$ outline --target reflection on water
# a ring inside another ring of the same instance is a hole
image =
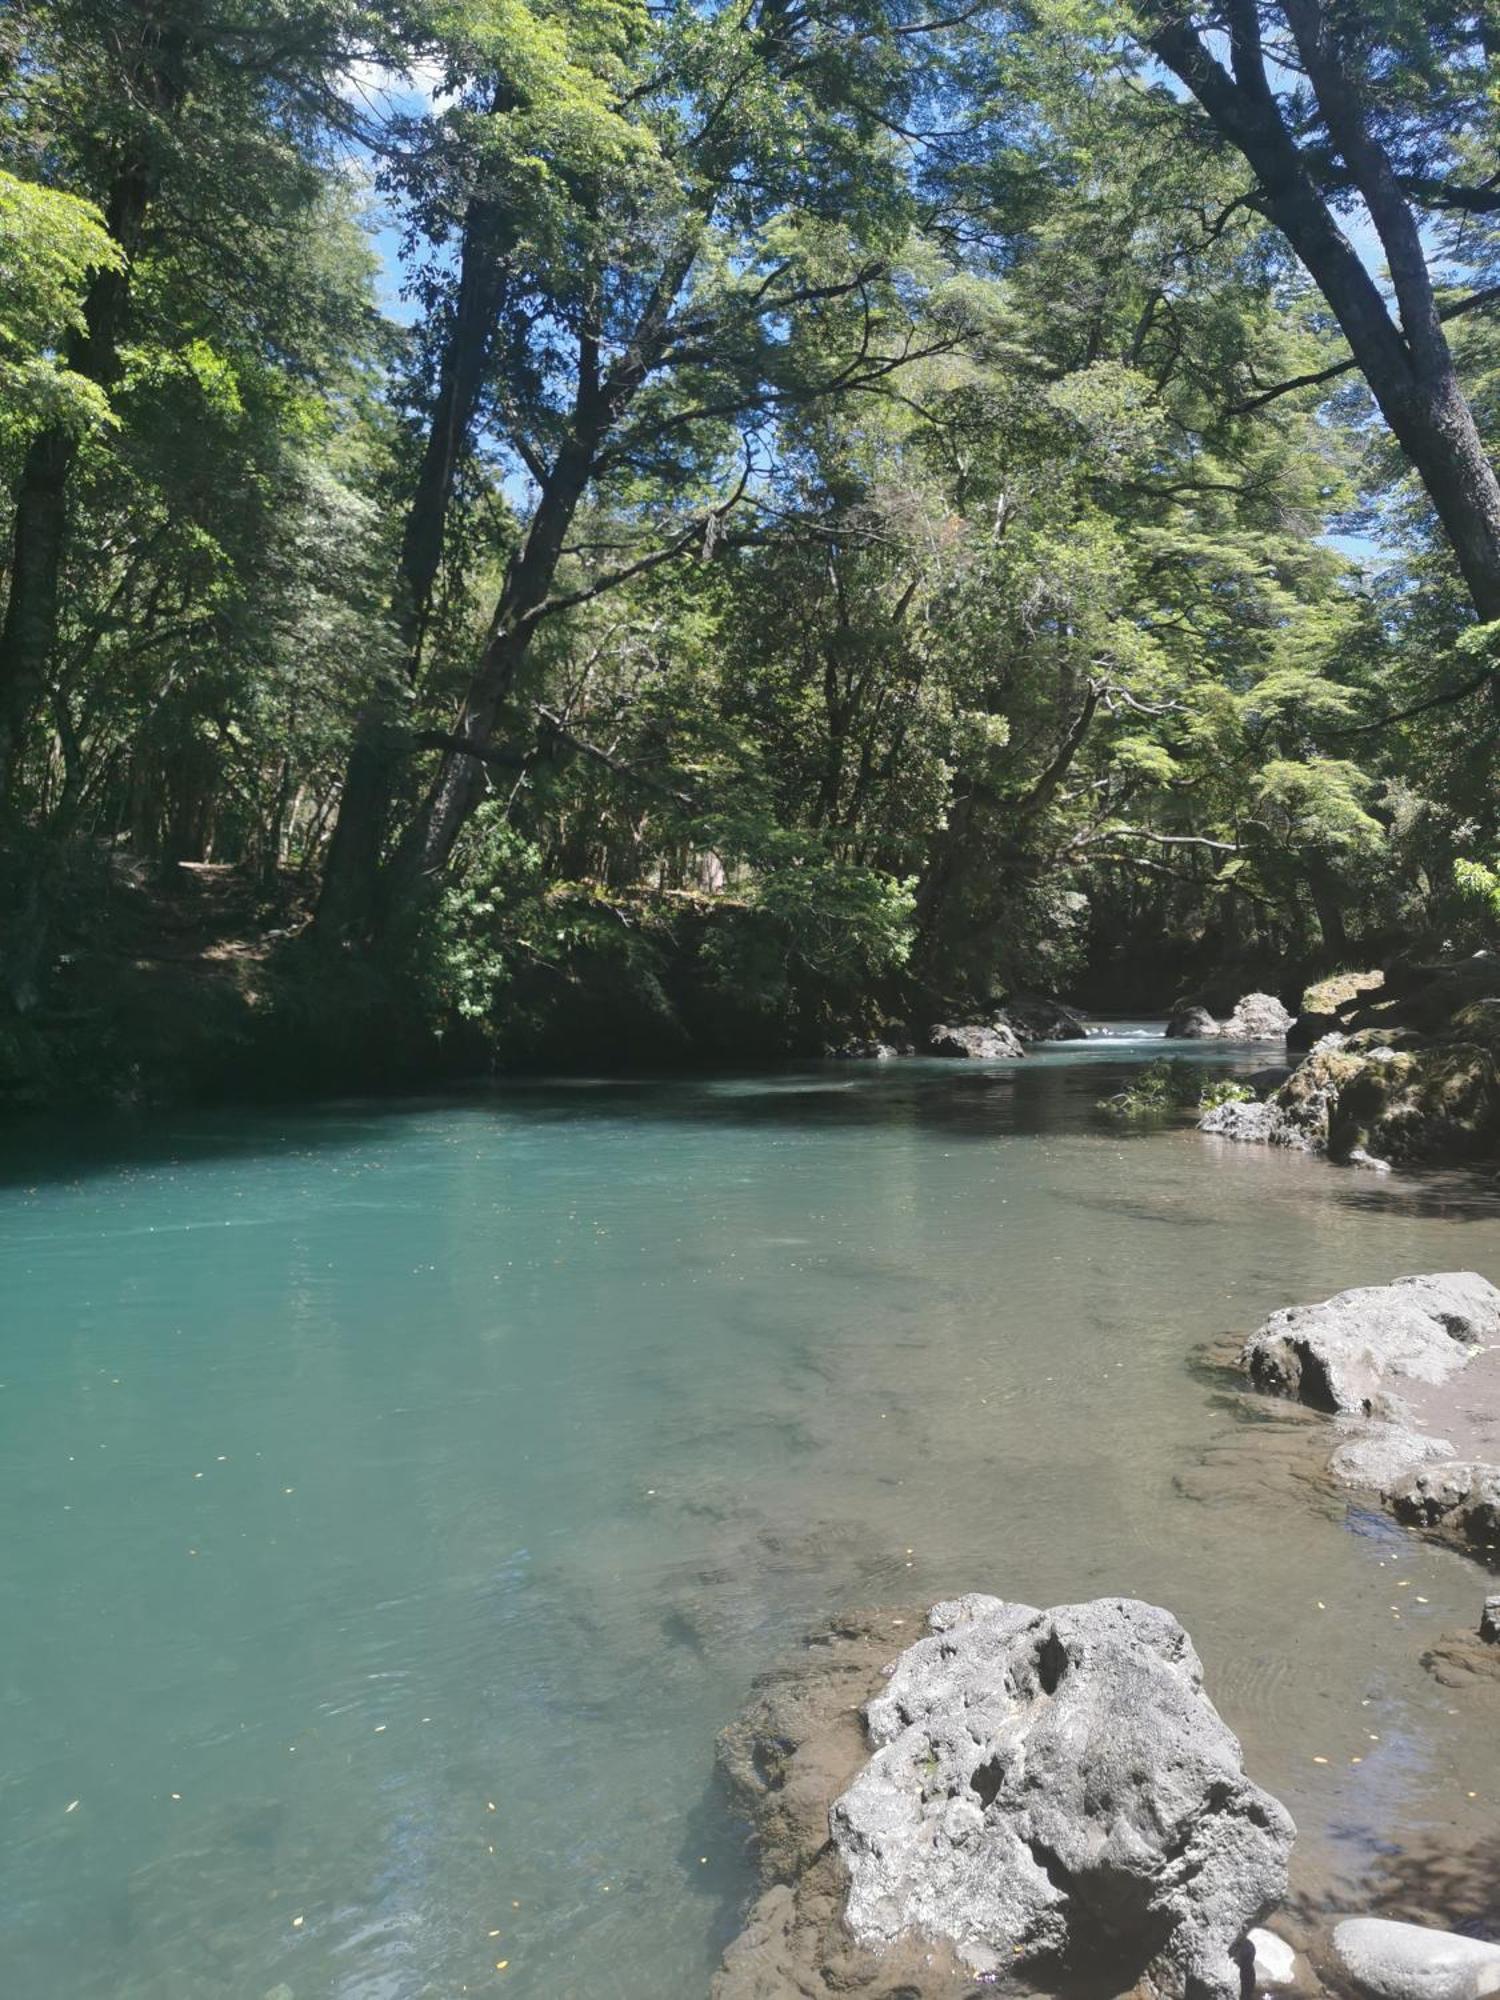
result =
[[[1298,1817],[1300,1898],[1402,1897],[1499,1837],[1490,1714],[1421,1671],[1422,1646],[1477,1613],[1481,1575],[1327,1492],[1309,1418],[1248,1400],[1191,1353],[1285,1302],[1414,1269],[1469,1264],[1500,1278],[1495,1192],[1458,1175],[1375,1181],[1292,1156],[1104,1125],[1091,1110],[1156,1043],[1059,1049],[1014,1065],[841,1065],[757,1079],[520,1087],[466,1102],[183,1119],[149,1134],[25,1141],[1,1165],[0,1495],[11,1530],[0,1553],[0,1953],[9,1992],[83,2000],[315,2000],[490,1993],[656,2000],[699,1992],[747,1881],[740,1836],[711,1787],[712,1740],[760,1666],[835,1605],[986,1589],[1045,1603],[1119,1590],[1160,1599],[1184,1618],[1253,1770]],[[1254,1070],[1266,1052],[1213,1046],[1191,1056]],[[1460,1914],[1485,1918],[1471,1881]]]

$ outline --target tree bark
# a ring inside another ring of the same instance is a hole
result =
[[[444,868],[463,825],[486,789],[485,756],[497,719],[529,651],[538,612],[549,596],[568,531],[593,472],[606,421],[602,410],[589,410],[587,398],[581,400],[580,415],[545,483],[525,541],[510,566],[480,661],[468,688],[453,734],[455,742],[445,753],[427,797],[398,844],[386,874],[380,901],[386,911],[404,906]]]
[[[374,690],[359,714],[325,867],[316,920],[320,932],[338,937],[366,933],[374,920],[382,861],[406,746],[405,723],[411,693],[417,685],[458,470],[468,449],[490,364],[506,283],[505,226],[493,203],[476,199],[468,205],[463,232],[460,279],[452,326],[441,357],[438,388],[418,475],[404,523],[391,614],[400,657],[400,669]]]
[[[609,439],[660,358],[668,338],[670,313],[693,267],[697,251],[696,229],[678,244],[657,277],[623,352],[607,369],[602,366],[598,330],[586,324],[579,336],[577,383],[570,426],[550,469],[543,475],[539,500],[522,544],[510,563],[481,657],[468,687],[453,736],[424,802],[400,839],[382,878],[376,922],[382,928],[401,917],[442,874],[465,822],[483,797],[492,733],[523,665],[549,597],[574,517],[597,471]]]
[[[1330,307],[1380,409],[1429,494],[1477,613],[1486,622],[1500,617],[1500,487],[1454,367],[1433,292],[1416,218],[1367,116],[1323,0],[1284,0],[1282,8],[1332,140],[1369,211],[1385,252],[1400,313],[1399,324],[1341,228],[1311,168],[1287,127],[1266,74],[1255,0],[1229,0],[1231,75],[1175,7],[1146,38],[1152,51],[1189,89],[1218,132],[1243,156],[1258,178],[1257,206],[1285,235]]]

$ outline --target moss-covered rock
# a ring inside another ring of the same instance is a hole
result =
[[[1380,970],[1358,972],[1341,972],[1309,985],[1302,994],[1301,1008],[1304,1012],[1321,1013],[1336,1016],[1355,1001],[1360,995],[1382,989],[1386,975]]]
[[[1278,1119],[1304,1142],[1344,1160],[1358,1151],[1401,1163],[1482,1158],[1500,1151],[1500,1002],[1480,1001],[1460,1010],[1443,1034],[1428,1037],[1413,1029],[1365,1029],[1340,1048],[1319,1050],[1308,1057],[1271,1099]]]
[[[1310,1049],[1326,1034],[1347,1031],[1356,1012],[1369,1005],[1382,992],[1386,976],[1381,970],[1339,973],[1309,985],[1303,993],[1298,1014],[1287,1034],[1288,1045],[1294,1048]]]
[[[1472,1160],[1500,1156],[1500,997],[1470,997],[1477,982],[1472,976],[1443,982],[1444,995],[1463,1002],[1444,1019],[1428,986],[1416,1022],[1384,1019],[1313,1050],[1267,1101],[1262,1118],[1209,1124],[1220,1135],[1327,1152],[1334,1158],[1415,1163]],[[1356,1002],[1384,989],[1366,986],[1355,991]]]
[[[1400,1161],[1464,1160],[1494,1155],[1500,1148],[1500,1003],[1480,1002],[1460,1010],[1448,1033],[1423,1045],[1413,1037],[1403,1046],[1357,1052],[1354,1073],[1343,1085],[1332,1108],[1327,1141],[1331,1153],[1342,1158],[1360,1146],[1379,1157]]]

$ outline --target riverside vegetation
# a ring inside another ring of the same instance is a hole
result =
[[[964,1021],[1013,991],[1067,992],[1118,1008],[1267,986],[1287,999],[1335,968],[1486,948],[1497,931],[1500,501],[1495,475],[1496,36],[1487,10],[1442,4],[920,6],[917,1],[329,0],[16,0],[0,42],[0,1100],[9,1105],[420,1080],[461,1066],[762,1059]]]
[[[354,1090],[532,1067],[596,1074],[443,1100],[15,1127],[0,1172],[11,1259],[0,1598],[26,1606],[7,1679],[4,1959],[27,1990],[117,2000],[325,1991],[897,1996],[1074,1991],[1227,2000],[1269,1984],[1376,2000],[1474,2000],[1500,1989],[1492,1771],[1500,1612],[1468,1572],[1500,1535],[1500,1296],[1477,1270],[1500,1193],[1476,1175],[1341,1177],[1301,1152],[1371,1167],[1494,1159],[1500,1138],[1499,16],[1456,0],[233,0],[10,0],[0,50],[0,1112]],[[711,1736],[811,1613],[815,1636],[720,1739],[764,1878],[705,1782]],[[1080,1009],[1160,1014],[1202,1058],[1129,1059]],[[743,1074],[821,1054],[870,1058],[859,1070]],[[1239,1323],[1237,1376],[1213,1359],[1223,1324]]]

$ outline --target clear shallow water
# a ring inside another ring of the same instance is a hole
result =
[[[0,1169],[0,1989],[36,2000],[396,2000],[467,1993],[658,2000],[699,1995],[748,1882],[740,1835],[711,1786],[712,1741],[759,1671],[808,1624],[848,1602],[915,1602],[973,1587],[1043,1603],[1121,1591],[1158,1598],[1185,1619],[1252,1767],[1299,1818],[1302,1893],[1323,1900],[1368,1893],[1384,1842],[1414,1851],[1491,1852],[1500,1820],[1492,1712],[1433,1683],[1417,1656],[1438,1630],[1474,1622],[1482,1576],[1305,1484],[1315,1442],[1301,1421],[1256,1422],[1189,1351],[1285,1302],[1415,1269],[1468,1264],[1500,1279],[1500,1208],[1470,1182],[1377,1180],[1188,1133],[1120,1134],[1089,1110],[1155,1043],[1062,1048],[1019,1065],[854,1065],[748,1080],[531,1087],[468,1102],[191,1117],[136,1138],[14,1142]],[[1191,1051],[1254,1068],[1264,1051]]]

